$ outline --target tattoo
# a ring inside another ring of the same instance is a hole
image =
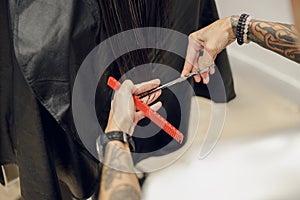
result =
[[[108,144],[106,148],[106,154],[105,163],[108,167],[104,169],[103,174],[104,174],[103,179],[104,177],[104,187],[105,191],[110,189],[113,182],[114,181],[116,181],[116,179],[121,180],[123,175],[127,172],[132,171],[133,167],[132,159],[130,157],[129,153],[117,146]]]
[[[109,190],[111,187],[113,181],[117,179],[121,179],[122,177],[122,173],[118,172],[118,171],[111,168],[107,168],[104,173],[105,180],[104,183],[104,188],[105,190]]]
[[[236,32],[239,18],[239,16],[231,16],[230,18],[232,30],[235,36],[236,36]]]
[[[123,199],[130,200],[137,200],[141,199],[140,193],[131,185],[127,184],[124,184],[117,187],[113,190],[111,195],[109,199],[112,200],[125,200]]]
[[[252,20],[252,24],[249,33],[248,38],[252,41],[258,44],[263,47],[273,51],[286,57],[287,58],[299,63],[300,63],[300,50],[299,48],[300,44],[299,39],[299,35],[296,29],[293,25],[284,24],[280,23],[266,22]]]

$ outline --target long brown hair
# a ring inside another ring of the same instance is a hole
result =
[[[167,27],[168,19],[167,10],[168,0],[99,0],[100,7],[105,30],[104,30],[107,37],[109,37],[126,30],[142,27]],[[120,73],[123,74],[128,70],[135,66],[151,62],[150,54],[151,54],[149,49],[145,49],[141,50],[138,50],[127,54],[116,60]],[[137,39],[141,40],[141,38],[137,38]]]

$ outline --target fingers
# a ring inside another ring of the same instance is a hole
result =
[[[136,89],[136,87],[131,80],[125,80],[122,84],[119,90],[119,91],[123,91],[126,92],[126,91],[130,92],[131,95]]]
[[[156,103],[149,107],[152,109],[152,110],[157,111],[162,107],[162,103],[160,101]]]
[[[143,113],[141,111],[137,111],[139,112],[136,112],[134,122],[136,124],[142,119],[145,117]],[[149,107],[153,110],[156,111],[157,111],[162,107],[162,103],[160,102],[158,102]]]
[[[160,80],[158,79],[153,79],[153,80],[146,82],[145,82],[138,84],[135,86],[136,88],[134,92],[134,94],[139,94],[141,93],[157,87],[160,85]]]
[[[186,60],[184,66],[184,67],[181,73],[181,76],[184,76],[194,71],[195,71],[199,70],[191,64],[191,63]],[[195,82],[200,82],[201,80],[201,79],[200,75],[195,75],[194,78]]]
[[[118,130],[126,132],[129,132],[134,120],[134,116],[135,112],[134,102],[132,97],[132,93],[135,89],[135,85],[129,80],[125,80],[122,84],[120,88],[116,91],[112,102],[111,103],[111,108],[108,121],[106,128],[106,131]]]
[[[218,46],[211,42],[211,37],[208,33],[207,35],[207,30],[211,30],[208,28],[204,28],[202,29],[191,34],[190,33],[189,40],[186,58],[182,72],[182,76],[200,69],[203,69],[207,67],[211,67],[209,73],[202,73],[204,74],[194,76],[195,83],[196,82],[200,82],[202,78],[204,84],[208,84],[209,82],[209,75],[215,73],[214,64],[214,60],[216,57],[218,52],[215,50]]]
[[[193,33],[189,36],[189,42],[187,52],[186,59],[183,70],[182,71],[182,76],[186,75],[187,74],[213,65],[214,61],[208,52],[203,47],[204,43],[200,38],[200,31]],[[195,83],[196,82],[200,82],[202,78],[204,84],[207,84],[209,81],[209,74],[207,73],[202,73],[204,74],[194,76]],[[214,73],[214,69],[213,69],[209,72],[212,74]]]
[[[121,107],[125,105],[128,105],[129,101],[131,104],[132,94],[133,92],[136,88],[132,81],[128,80],[125,80],[122,84],[120,88],[115,93],[112,103],[116,107]],[[132,107],[131,105],[130,107]]]
[[[201,78],[200,74],[196,75],[194,77],[195,82],[200,83],[201,82]],[[197,71],[200,69],[196,67],[193,67],[193,70],[191,72]]]
[[[202,79],[204,84],[208,84],[210,79],[209,76],[211,74],[215,73],[214,64],[215,66],[213,58],[211,57],[209,53],[206,49],[201,49],[203,50],[199,50],[199,55],[197,59],[197,69],[204,69],[209,67],[209,72],[207,72],[201,73],[201,77]],[[196,82],[200,82],[198,80],[195,79]]]
[[[215,72],[215,65],[214,65],[210,67],[210,73],[212,76]]]
[[[209,80],[209,75],[206,71],[205,73],[202,73],[201,76],[203,78],[203,82],[204,84],[208,84]]]
[[[199,50],[202,49],[202,45],[194,39],[194,35],[192,33],[189,37],[187,50],[185,63],[183,68],[182,73],[183,76],[189,73],[193,70],[194,67],[197,67],[197,59],[199,55]]]
[[[136,91],[135,89],[134,94],[141,94],[143,92],[148,91],[159,86],[160,82],[160,80],[158,79],[153,79],[153,80],[139,84],[136,85]],[[156,100],[161,94],[162,91],[160,90],[156,92],[144,97],[141,99],[144,103],[149,104],[150,104]]]
[[[199,56],[197,61],[198,67],[199,68],[201,69],[215,65],[214,64],[214,60],[210,54],[206,49],[202,49],[204,50],[200,50],[201,52]]]
[[[142,98],[141,100],[145,103],[147,104],[151,104],[153,102],[161,95],[162,91],[160,90],[159,90],[155,92]]]
[[[153,80],[145,82],[136,85],[135,86],[131,80],[125,80],[118,91],[116,91],[115,98],[113,98],[119,101],[125,101],[132,98],[132,94],[139,94],[145,91],[146,91],[150,90],[159,86],[160,82],[160,80],[158,79],[153,79]],[[156,100],[161,94],[161,90],[158,91],[147,96],[143,98],[142,99],[144,103],[149,104],[150,104]]]
[[[184,64],[184,67],[181,74],[183,76],[191,72],[193,67],[193,65],[189,62],[186,60]]]

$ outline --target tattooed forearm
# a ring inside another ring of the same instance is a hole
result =
[[[141,196],[139,192],[136,188],[131,185],[127,184],[124,184],[117,187],[113,190],[112,194],[109,199],[112,200],[125,200],[123,199],[130,200],[138,200],[142,197]]]
[[[122,179],[122,175],[124,172],[128,172],[132,171],[133,167],[132,159],[131,158],[130,153],[120,147],[116,145],[110,144],[108,144],[106,148],[106,154],[105,158],[104,165],[106,165],[103,170],[104,189],[109,190],[113,181],[121,180]]]
[[[249,30],[248,37],[249,40],[256,43],[265,48],[275,52],[288,58],[296,62],[300,63],[300,43],[299,34],[294,26],[294,25],[270,22],[266,22],[255,20],[251,20],[252,24]],[[233,33],[236,34],[237,25],[238,25],[239,16],[231,16],[230,20]]]
[[[126,145],[120,142],[111,142],[107,144],[105,152],[105,161],[102,171],[102,178],[100,186],[100,194],[99,199],[103,200],[108,199],[140,199],[140,195],[141,191],[136,175],[132,173],[134,168],[133,164],[128,145]]]
[[[299,34],[294,26],[286,24],[269,22],[265,22],[254,20],[252,20],[252,24],[247,38],[263,47],[273,51],[290,59],[296,62],[300,63],[300,54],[299,45],[300,47],[299,38]]]

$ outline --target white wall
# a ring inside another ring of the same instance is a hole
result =
[[[228,50],[233,68],[240,72],[254,76],[259,76],[260,81],[282,95],[294,101],[300,102],[300,65],[262,48],[255,44],[251,44],[239,46],[235,43],[228,48]],[[289,0],[216,0],[217,6],[219,11],[220,17],[223,17],[233,15],[239,15],[242,13],[247,13],[257,19],[271,21],[287,23],[293,23],[293,18]],[[250,66],[251,70],[248,69]]]

